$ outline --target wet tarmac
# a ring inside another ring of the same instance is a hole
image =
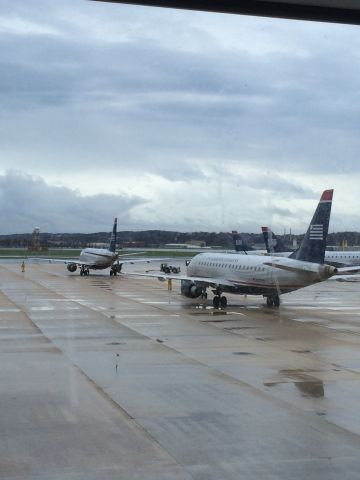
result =
[[[0,264],[0,479],[110,480],[117,479],[217,480],[224,479],[358,479],[360,475],[360,310],[359,283],[327,282],[283,296],[280,310],[266,308],[262,298],[229,295],[227,311],[214,311],[210,300],[205,304],[181,297],[175,281],[169,293],[166,284],[150,279],[111,277],[102,272],[85,277],[70,273],[61,265],[27,265],[24,275],[16,263]]]

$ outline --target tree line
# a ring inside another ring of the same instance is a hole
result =
[[[180,232],[160,230],[147,230],[145,231],[122,231],[118,232],[118,243],[120,247],[124,245],[128,248],[132,244],[144,247],[151,248],[162,247],[167,244],[172,243],[177,243],[181,244],[201,241],[210,247],[218,247],[232,249],[233,245],[232,233],[226,232]],[[40,246],[47,248],[82,248],[91,244],[104,244],[108,243],[110,236],[110,232],[98,232],[96,233],[59,233],[55,234],[49,233],[40,233]],[[32,246],[32,234],[11,234],[9,235],[0,235],[0,247],[7,248],[27,248]],[[327,240],[328,245],[340,247],[344,241],[349,246],[360,246],[360,232],[339,232],[337,233],[329,233]],[[257,247],[263,243],[263,238],[261,233],[242,233],[241,236],[245,245],[249,248]],[[304,235],[279,235],[287,245],[292,246],[294,237],[299,244]]]

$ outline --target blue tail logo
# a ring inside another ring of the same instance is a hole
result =
[[[325,190],[322,195],[309,227],[301,244],[298,250],[289,257],[299,260],[322,264],[324,263],[326,240],[329,225],[333,194],[333,190]]]

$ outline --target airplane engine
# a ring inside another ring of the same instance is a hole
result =
[[[329,278],[337,273],[337,268],[334,267],[329,265],[322,265],[319,269],[319,275],[321,279],[325,279]]]
[[[199,297],[202,293],[203,291],[202,287],[197,286],[195,283],[189,280],[182,280],[181,283],[181,294],[186,297],[189,298],[195,298]]]
[[[68,271],[73,272],[75,272],[77,269],[77,265],[75,263],[71,263],[67,265],[67,267]]]

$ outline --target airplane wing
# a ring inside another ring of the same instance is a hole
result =
[[[78,266],[92,266],[94,263],[84,262],[80,262],[78,258],[74,259],[49,258],[43,257],[19,257],[28,260],[34,260],[47,263],[54,263],[71,264],[75,264]],[[133,264],[141,262],[144,263],[144,262],[149,263],[153,261],[162,261],[162,258],[153,257],[151,258],[129,259],[124,259],[119,261],[119,263],[124,264]]]
[[[224,278],[218,277],[198,277],[182,275],[172,275],[164,274],[158,273],[160,274],[140,273],[129,273],[123,272],[122,275],[140,277],[156,278],[160,281],[165,281],[170,279],[173,280],[182,280],[195,282],[200,283],[211,286],[217,286],[222,285],[232,287],[236,287],[236,284]]]
[[[342,282],[349,282],[351,283],[360,282],[360,275],[356,274],[351,274],[353,275],[336,275],[330,278],[329,280],[333,281]]]
[[[119,262],[117,263],[124,264],[133,264],[143,262],[141,263],[147,262],[145,263],[150,263],[156,261],[162,261],[165,259],[159,258],[154,257],[152,258],[147,258],[133,259],[129,259],[119,260]]]
[[[118,254],[118,258],[122,257],[131,256],[140,255],[146,253],[144,252],[132,252],[134,253],[130,253]]]
[[[31,256],[29,257],[21,257],[28,261],[32,260],[49,263],[61,263],[65,264],[74,263],[80,265],[79,260],[78,258],[74,259],[58,258],[37,257],[36,257]]]
[[[291,264],[284,258],[274,258],[270,261],[263,264],[276,268],[292,272],[299,273],[317,273],[318,266],[314,265],[314,268],[311,263],[305,263],[302,265],[295,266]],[[332,267],[328,267],[334,269],[332,275],[336,274],[337,278],[338,277],[346,275],[350,277],[352,273],[353,274],[360,272],[360,266],[351,266],[339,268]]]
[[[350,266],[346,267],[338,268],[337,271],[338,274],[345,274],[353,272],[356,273],[356,272],[360,272],[360,266]]]
[[[307,262],[302,265],[298,265],[296,266],[286,261],[288,259],[286,258],[273,258],[272,261],[266,262],[264,262],[264,265],[296,273],[317,273],[317,267],[313,267],[313,265],[312,264]]]

